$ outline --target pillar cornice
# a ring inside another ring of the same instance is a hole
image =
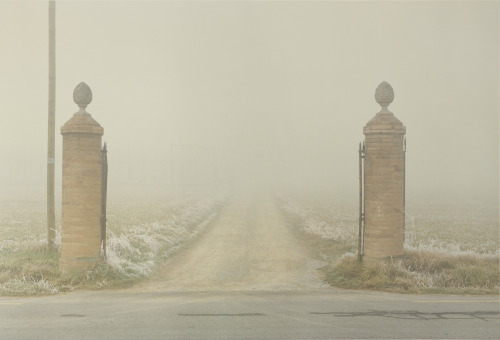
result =
[[[84,113],[76,112],[61,128],[61,134],[63,135],[77,133],[97,135],[103,136],[104,130],[98,122],[92,118],[92,116],[88,113]]]

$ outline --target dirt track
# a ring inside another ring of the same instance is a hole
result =
[[[170,260],[151,280],[137,288],[149,290],[174,291],[257,290],[271,291],[276,290],[306,290],[327,289],[326,285],[320,281],[316,269],[322,264],[310,258],[298,243],[291,231],[287,228],[270,195],[242,195],[237,197],[224,207],[217,218],[200,237]]]

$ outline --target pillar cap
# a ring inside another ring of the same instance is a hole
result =
[[[375,101],[381,106],[381,110],[367,123],[363,130],[363,134],[399,134],[404,135],[406,132],[406,128],[401,121],[394,116],[393,113],[388,110],[388,107],[394,99],[394,93],[393,89],[389,83],[384,81],[378,85],[375,91]]]
[[[104,134],[104,130],[97,121],[95,121],[89,113],[84,113],[76,112],[61,128],[61,134],[64,135],[74,133],[85,134],[98,135],[102,136]]]

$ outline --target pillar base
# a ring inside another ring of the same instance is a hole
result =
[[[94,266],[97,262],[101,260],[100,256],[96,258],[82,257],[77,258],[60,258],[59,263],[59,270],[64,273],[79,272],[89,269]]]
[[[394,260],[398,260],[402,259],[404,255],[402,254],[400,255],[391,256],[376,258],[378,257],[371,257],[363,256],[363,258],[362,262],[366,264],[378,264],[384,262],[390,262]]]

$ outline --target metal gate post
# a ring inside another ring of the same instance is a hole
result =
[[[359,144],[359,152],[358,150],[359,156],[359,220],[358,243],[358,261],[362,263],[363,257],[363,242],[364,232],[363,228],[364,220],[364,156],[364,142]]]
[[[107,146],[105,142],[101,152],[101,168],[102,172],[101,191],[101,239],[102,255],[105,260],[106,258],[106,214],[107,188],[108,167],[107,156]]]

